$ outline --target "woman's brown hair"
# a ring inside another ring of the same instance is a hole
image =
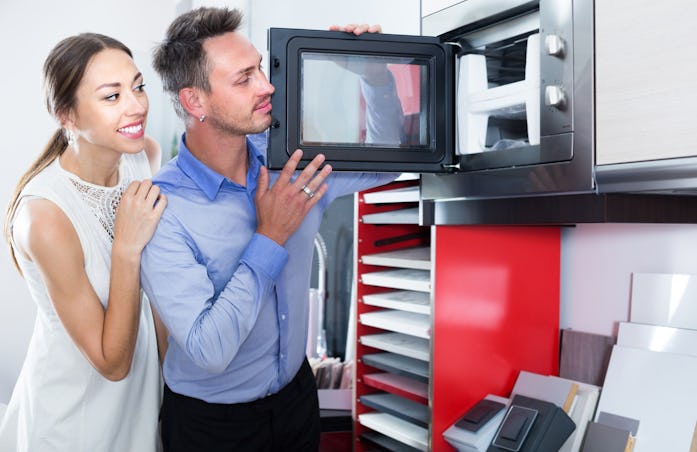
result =
[[[82,33],[62,40],[52,49],[44,63],[43,68],[44,94],[47,108],[50,114],[58,120],[76,107],[76,93],[87,67],[93,56],[105,49],[120,49],[132,57],[131,50],[118,40],[104,35],[93,33]],[[21,177],[13,192],[6,210],[4,229],[5,237],[10,245],[10,253],[16,267],[19,268],[13,248],[11,239],[13,218],[17,210],[19,197],[26,185],[39,173],[48,166],[64,152],[68,145],[68,139],[64,130],[59,128],[54,133],[39,156]]]

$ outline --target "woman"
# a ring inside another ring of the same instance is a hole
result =
[[[143,78],[134,63],[129,49],[114,39],[99,34],[82,34],[62,40],[51,52],[43,66],[48,110],[61,124],[44,151],[20,181],[8,207],[5,230],[13,258],[24,277],[39,311],[27,356],[0,429],[0,450],[93,452],[98,451],[154,451],[157,447],[157,419],[160,402],[160,373],[153,314],[148,303],[141,298],[139,279],[141,250],[151,238],[167,202],[150,180],[151,161],[157,166],[160,148],[144,134],[148,104]]]

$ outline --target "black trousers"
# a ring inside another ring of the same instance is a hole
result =
[[[164,452],[229,452],[248,451],[252,452],[281,451],[313,452],[319,450],[320,430],[319,407],[315,380],[306,359],[293,380],[277,393],[252,402],[235,404],[219,404],[207,402],[175,393],[165,386],[161,417],[161,430]]]

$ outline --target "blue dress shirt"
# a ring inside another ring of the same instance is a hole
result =
[[[315,237],[319,229],[324,210],[336,197],[387,183],[395,178],[397,174],[355,173],[333,173],[327,178],[328,190],[283,247],[256,232],[257,221],[254,200],[259,170],[264,163],[266,135],[248,136],[249,167],[245,186],[239,185],[210,169],[190,153],[182,137],[178,155],[164,166],[153,180],[168,198],[168,204],[155,233],[142,254],[141,271],[143,289],[169,330],[168,349],[163,368],[165,381],[174,392],[216,403],[237,403],[255,400],[277,392],[293,379],[304,358],[308,323],[309,289]],[[271,184],[277,179],[279,172],[270,171]]]

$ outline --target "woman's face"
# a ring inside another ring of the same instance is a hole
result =
[[[148,105],[148,99],[144,89],[143,77],[128,54],[119,49],[105,49],[94,55],[88,65],[76,94],[76,107],[70,116],[71,128],[76,135],[79,152],[105,150],[120,153],[137,153],[144,149],[144,135]]]

